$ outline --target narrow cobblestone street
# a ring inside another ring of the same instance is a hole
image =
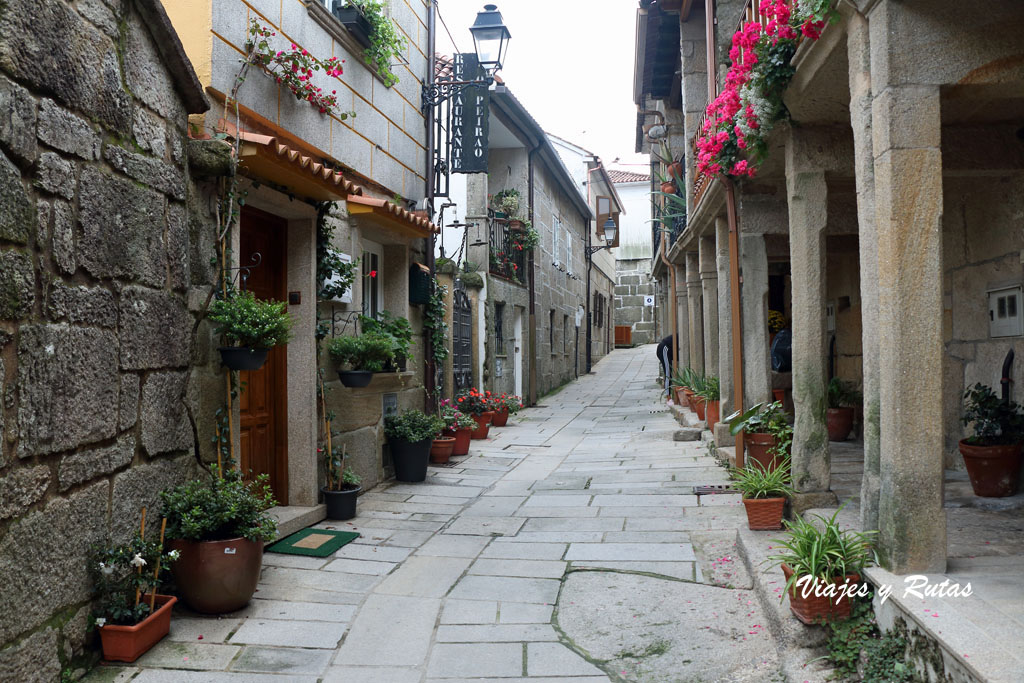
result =
[[[91,680],[158,682],[283,681],[383,683],[478,680],[592,683],[599,681],[770,681],[779,669],[777,655],[741,561],[734,554],[734,530],[745,518],[736,495],[694,495],[693,485],[724,483],[727,478],[704,442],[674,442],[677,425],[659,397],[653,347],[616,351],[596,366],[595,374],[578,379],[472,447],[470,456],[448,467],[431,467],[426,483],[387,483],[359,498],[359,516],[350,523],[326,522],[318,526],[359,530],[361,538],[325,559],[268,553],[257,597],[244,612],[217,618],[175,616],[169,637],[130,668],[100,668]]]

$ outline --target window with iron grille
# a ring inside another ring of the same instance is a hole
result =
[[[569,322],[569,316],[565,315],[563,317],[563,340],[562,349],[563,353],[568,353]]]
[[[549,323],[548,327],[549,333],[549,346],[551,354],[555,353],[554,328],[555,312],[553,308],[549,312]]]
[[[505,355],[504,323],[503,325],[505,307],[505,303],[495,303],[495,316],[494,320],[495,340],[495,353],[498,355]]]

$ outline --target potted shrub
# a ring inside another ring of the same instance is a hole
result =
[[[854,418],[854,407],[861,402],[861,395],[852,383],[833,377],[827,387],[827,428],[830,441],[845,441],[852,430]]]
[[[406,370],[408,360],[412,358],[411,349],[413,334],[411,325],[406,318],[394,315],[387,310],[379,312],[377,319],[361,315],[359,317],[360,325],[364,335],[381,336],[389,338],[392,344],[392,359],[385,363],[382,371]]]
[[[759,463],[763,469],[774,470],[782,460],[788,457],[792,438],[792,428],[780,402],[767,404],[759,403],[742,413],[738,411],[727,417],[725,421],[729,425],[731,434],[735,436],[741,431],[745,432],[743,441],[748,460]]]
[[[276,520],[265,511],[275,505],[266,475],[260,475],[252,482],[244,482],[239,472],[232,470],[222,472],[214,466],[213,475],[179,485],[161,493],[163,509],[167,518],[167,531],[171,549],[179,551],[181,557],[172,565],[175,582],[184,601],[197,612],[215,614],[235,611],[246,605],[255,591],[262,564],[263,544],[276,536]]]
[[[706,420],[706,425],[708,429],[713,429],[715,424],[720,421],[720,381],[718,377],[714,376],[707,376],[704,381],[702,387],[695,393],[703,400],[704,408],[704,414],[701,418]]]
[[[291,319],[287,312],[285,303],[259,300],[251,292],[239,291],[226,298],[214,301],[209,310],[209,318],[216,323],[215,333],[224,335],[231,346],[219,348],[223,364],[231,370],[257,370],[264,364],[270,348],[287,343],[290,335]]]
[[[328,347],[329,354],[338,366],[350,366],[349,370],[338,369],[338,376],[345,387],[365,387],[370,383],[373,373],[383,371],[385,364],[393,359],[394,342],[391,338],[377,334],[365,334],[360,336],[343,336],[333,339]]]
[[[477,424],[477,428],[471,434],[471,439],[485,439],[489,432],[489,426],[494,415],[492,402],[489,391],[479,392],[474,388],[462,393],[455,399],[458,408],[472,415]]]
[[[821,584],[859,583],[861,571],[876,561],[869,539],[875,532],[859,532],[851,529],[841,530],[836,522],[841,507],[829,519],[815,514],[815,523],[798,517],[792,522],[787,520],[783,523],[789,532],[787,538],[772,540],[781,551],[767,558],[781,568],[787,581],[782,596],[789,595],[791,611],[805,624],[844,620],[850,616],[850,600],[846,597],[836,598],[816,594],[815,587],[826,588]]]
[[[321,487],[326,508],[326,518],[333,520],[347,520],[356,516],[357,498],[361,491],[360,478],[351,467],[346,466],[346,450],[344,445],[340,448],[332,447],[329,454],[326,449],[321,449],[324,455],[325,475],[325,486]]]
[[[390,416],[385,419],[385,434],[388,440],[395,471],[396,480],[406,482],[419,482],[425,480],[432,439],[444,428],[444,423],[439,417],[426,414],[418,410],[409,410],[397,416]]]
[[[448,462],[452,454],[454,446],[456,440],[454,436],[449,435],[446,430],[442,430],[431,442],[430,457],[430,462],[437,464],[444,464]]]
[[[168,634],[172,609],[178,598],[156,593],[160,583],[160,571],[166,573],[178,556],[178,551],[164,552],[162,542],[146,541],[137,534],[129,543],[121,545],[107,545],[94,547],[90,556],[90,567],[96,586],[95,608],[91,620],[99,632],[104,659],[110,661],[133,662]]]
[[[782,519],[786,498],[793,494],[789,462],[787,458],[775,469],[766,469],[758,461],[751,461],[743,469],[732,468],[731,473],[734,479],[733,487],[742,492],[742,501],[746,510],[749,528],[753,530],[776,530],[782,528]]]
[[[496,427],[502,427],[506,426],[509,415],[517,414],[523,407],[521,396],[503,394],[493,400],[494,415],[491,424]]]
[[[975,495],[985,497],[1003,497],[1014,495],[1018,489],[1022,447],[1024,440],[1024,416],[1018,403],[999,399],[991,388],[980,383],[964,392],[965,410],[962,420],[965,426],[973,426],[973,434],[959,442],[959,449],[964,460]]]
[[[472,431],[477,427],[476,421],[469,415],[457,409],[453,401],[444,398],[441,403],[441,417],[445,424],[445,434],[455,439],[451,454],[456,456],[468,454],[470,445]]]
[[[492,197],[492,206],[500,218],[511,218],[519,215],[521,195],[518,190],[514,188],[510,188],[501,190]]]

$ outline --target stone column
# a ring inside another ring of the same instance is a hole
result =
[[[734,394],[732,344],[732,321],[729,234],[728,221],[723,215],[715,218],[717,280],[719,301],[717,323],[718,331],[718,374],[721,390],[720,417],[724,418],[736,409],[733,403]],[[736,439],[730,434],[727,424],[719,423],[719,427],[708,425],[714,431],[716,444],[724,446],[732,445]]]
[[[673,265],[676,277],[676,317],[677,351],[679,355],[678,369],[682,369],[690,365],[690,351],[688,333],[689,324],[688,315],[688,294],[685,265]]]
[[[877,235],[875,223],[874,174],[871,104],[870,46],[868,21],[855,11],[848,19],[848,55],[851,96],[850,110],[854,141],[854,154],[858,212],[862,334],[862,372],[864,469],[861,494],[861,524],[864,529],[878,529],[880,444],[879,377],[878,269]]]
[[[704,372],[704,332],[702,306],[701,298],[702,294],[698,263],[698,254],[694,252],[686,252],[686,281],[688,305],[688,335],[690,367],[699,372]]]
[[[786,145],[786,177],[789,217],[792,295],[792,372],[795,415],[792,456],[793,485],[801,494],[816,494],[829,491],[830,479],[829,445],[826,424],[826,365],[827,359],[825,317],[826,278],[825,273],[825,231],[827,220],[827,190],[824,170],[815,166],[798,139],[799,132],[792,131]],[[802,496],[797,507],[818,506],[821,502],[819,496]]]
[[[890,30],[892,25],[912,23],[911,9],[891,0],[883,0],[873,7],[869,18],[871,53],[875,223],[877,234],[879,298],[880,456],[879,553],[882,563],[895,574],[944,572],[946,564],[946,520],[943,508],[942,369],[943,360],[942,179],[940,93],[937,85],[902,85],[910,80],[898,70],[905,67],[891,56],[906,49]]]
[[[715,240],[713,236],[699,238],[699,271],[703,300],[704,360],[704,370],[706,374],[715,375],[719,372],[718,363],[719,350],[718,345],[718,291],[716,253]]]
[[[764,235],[741,235],[741,264],[742,279],[741,294],[743,337],[744,383],[744,398],[748,405],[772,401],[767,313],[768,307],[768,268]]]

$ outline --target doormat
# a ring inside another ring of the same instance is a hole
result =
[[[342,547],[358,538],[361,534],[354,532],[344,532],[313,528],[307,528],[291,535],[275,543],[267,548],[268,552],[319,557],[326,557],[332,554]]]

